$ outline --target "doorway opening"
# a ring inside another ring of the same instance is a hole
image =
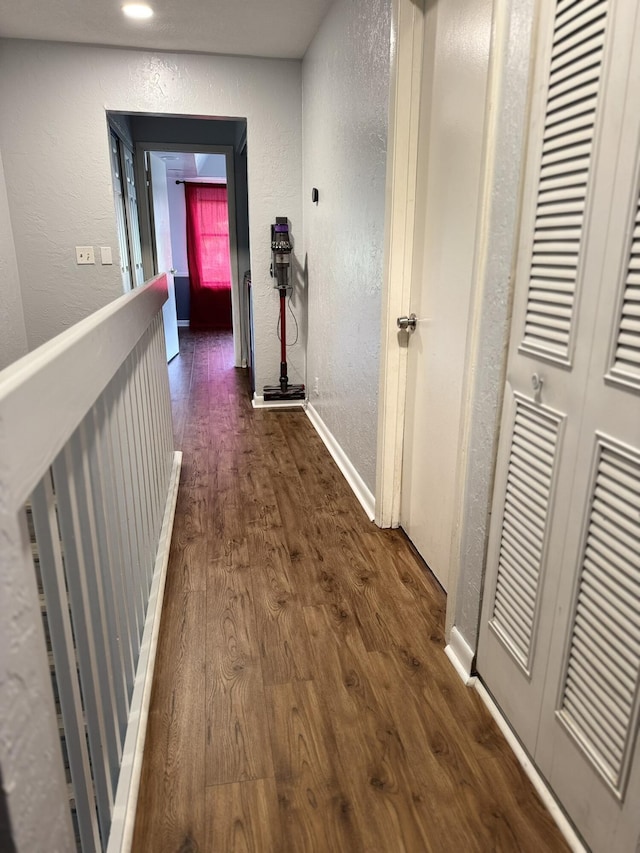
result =
[[[135,168],[125,177],[137,188],[137,211],[144,281],[159,273],[168,273],[169,299],[164,312],[168,359],[179,352],[178,326],[192,325],[196,328],[221,328],[228,322],[233,333],[235,366],[244,367],[252,365],[250,322],[250,267],[247,168],[247,124],[244,118],[230,119],[198,118],[128,113],[108,113],[110,132],[132,151]],[[215,185],[226,195],[226,224],[218,222],[214,230],[221,233],[203,235],[202,228],[188,241],[188,199],[191,188],[202,184]],[[217,271],[213,282],[210,266],[203,275],[189,243],[216,244],[216,252],[226,243],[227,281]],[[207,288],[203,299],[193,293],[204,277]],[[118,213],[118,200],[116,196],[116,217]]]
[[[148,167],[152,175],[152,200],[154,219],[154,235],[157,255],[159,242],[166,238],[162,231],[162,225],[168,225],[172,267],[175,271],[174,276],[178,325],[200,329],[230,330],[232,326],[232,312],[231,291],[232,287],[229,210],[226,157],[225,153],[147,151]],[[163,215],[164,193],[159,196],[155,189],[160,179],[166,188],[168,218]]]

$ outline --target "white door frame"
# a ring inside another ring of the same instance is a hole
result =
[[[527,115],[532,33],[535,29],[535,0],[495,0],[494,6],[484,139],[484,157],[475,250],[473,293],[466,344],[467,362],[456,487],[459,523],[452,533],[450,580],[446,620],[447,638],[458,644],[456,651],[467,674],[472,669],[478,634],[489,521],[510,322],[512,282],[521,187],[524,132]],[[396,317],[409,313],[413,267],[417,159],[423,51],[432,47],[424,44],[424,7],[434,0],[393,0],[391,74],[385,222],[385,251],[381,333],[378,436],[376,482],[376,523],[383,528],[399,525],[407,369],[406,337],[398,339]]]
[[[399,517],[407,371],[406,334],[399,340],[396,318],[409,312],[413,267],[413,255],[420,106],[424,31],[424,14],[420,0],[392,0],[391,40],[392,44],[385,216],[383,297],[382,302],[375,515],[376,524],[381,527],[398,527]]]

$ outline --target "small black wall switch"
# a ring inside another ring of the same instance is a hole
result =
[[[313,188],[312,191],[312,202],[314,203],[318,203],[319,197],[319,193],[317,188]]]

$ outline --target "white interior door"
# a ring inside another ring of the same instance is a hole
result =
[[[419,140],[414,269],[410,309],[419,317],[415,330],[403,343],[408,343],[408,375],[400,514],[400,523],[444,588],[449,586],[451,535],[457,523],[456,486],[467,336],[480,182],[491,11],[491,3],[486,0],[462,0],[456,3],[429,4],[425,14],[425,33]]]
[[[114,133],[110,131],[110,157],[118,238],[118,244],[123,285],[123,291],[127,292],[132,289],[132,283],[129,256],[126,219],[124,182],[122,176],[118,140]]]
[[[121,142],[121,146],[123,166],[123,175],[126,180],[125,193],[125,201],[129,226],[128,231],[132,269],[135,286],[141,286],[144,282],[144,276],[137,201],[137,193],[135,181],[134,155],[132,151],[125,143]]]
[[[167,176],[165,162],[157,155],[152,153],[147,155],[150,161],[151,186],[150,188],[153,212],[156,261],[156,273],[166,273],[169,293],[167,301],[163,307],[163,316],[167,357],[168,362],[179,352],[179,343],[177,321],[177,312],[174,286],[169,205],[167,185]]]
[[[593,850],[635,851],[640,831],[640,764],[637,738],[640,708],[640,174],[640,57],[632,50],[640,35],[635,0],[560,2],[543,7],[532,98],[530,136],[504,412],[496,478],[477,669],[584,837]]]

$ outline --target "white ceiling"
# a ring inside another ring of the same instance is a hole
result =
[[[160,159],[165,163],[167,175],[172,179],[180,179],[215,178],[224,177],[226,172],[225,154],[202,154],[171,151],[164,152],[160,151],[153,151],[150,156]]]
[[[121,11],[122,0],[0,0],[0,37],[87,43],[178,51],[184,51],[296,59],[302,57],[333,0],[148,0],[155,13],[149,21],[135,21],[125,18]]]

